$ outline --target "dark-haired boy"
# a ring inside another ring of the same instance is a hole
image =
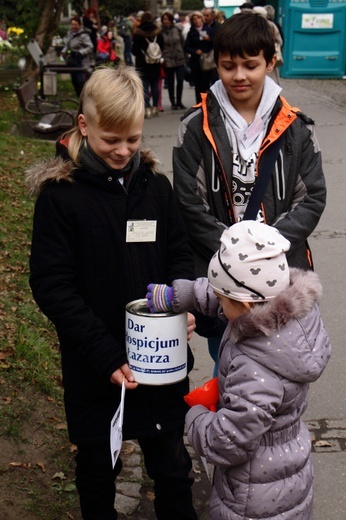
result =
[[[208,263],[219,246],[222,232],[234,223],[245,219],[260,220],[278,229],[292,244],[287,254],[289,266],[312,270],[312,261],[307,239],[315,228],[325,207],[326,191],[319,146],[315,136],[313,120],[290,106],[280,94],[282,89],[267,76],[273,69],[276,61],[273,33],[267,20],[257,14],[245,12],[234,15],[218,28],[214,42],[214,53],[220,78],[203,97],[202,103],[188,111],[181,122],[176,146],[173,151],[174,187],[180,203],[190,240],[195,256],[195,276],[206,276]],[[218,338],[209,340],[212,359],[217,359]],[[209,330],[202,333],[208,337],[219,335],[213,323]]]

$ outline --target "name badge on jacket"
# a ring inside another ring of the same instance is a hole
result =
[[[157,220],[133,220],[127,222],[126,242],[156,242],[156,236]]]

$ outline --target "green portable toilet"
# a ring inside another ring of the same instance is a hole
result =
[[[346,1],[332,0],[279,0],[279,14],[278,18],[283,28],[285,38],[285,42],[283,51],[284,63],[280,70],[280,75],[287,78],[303,78],[314,77],[335,78],[345,76],[346,72]]]

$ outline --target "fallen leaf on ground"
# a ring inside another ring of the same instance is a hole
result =
[[[147,491],[146,494],[146,498],[147,496],[148,500],[153,501],[155,498],[155,494],[151,491]]]
[[[9,348],[5,350],[0,352],[0,360],[4,359],[9,356],[13,354],[13,349],[11,348]]]
[[[32,464],[30,463],[12,462],[8,464],[13,467],[20,467],[26,469],[30,469],[32,468]]]
[[[128,455],[132,454],[135,450],[135,446],[133,445],[127,445],[129,446],[125,446],[127,447],[122,449],[122,454],[124,455]]]
[[[56,425],[55,428],[55,429],[60,430],[66,430],[67,428],[67,424],[65,423],[60,423]]]
[[[66,480],[66,477],[64,473],[62,472],[58,472],[56,473],[55,473],[51,479],[52,480],[58,480],[56,479],[62,480]]]
[[[37,465],[42,471],[44,474],[46,471],[46,469],[44,464],[39,462],[38,464],[37,462]]]
[[[333,445],[329,442],[324,440],[320,440],[315,443],[315,446],[320,447],[330,447]]]

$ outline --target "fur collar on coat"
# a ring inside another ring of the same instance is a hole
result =
[[[153,23],[144,23],[137,27],[134,31],[134,35],[139,36],[141,36],[145,38],[155,38],[160,32],[161,34],[161,28],[155,24]]]
[[[65,160],[61,157],[56,157],[54,158],[50,158],[45,161],[38,164],[26,171],[26,179],[30,194],[36,196],[38,196],[47,184],[51,182],[62,182],[60,181],[70,182],[74,182],[73,173],[77,166],[70,160]],[[154,172],[159,172],[159,162],[151,150],[147,149],[143,149],[141,152],[141,161],[145,164],[146,168]]]
[[[230,333],[231,341],[238,342],[245,338],[260,336],[268,336],[275,331],[285,326],[290,320],[302,318],[311,310],[315,303],[318,303],[322,295],[322,287],[317,274],[311,271],[305,271],[291,267],[290,272],[290,284],[289,288],[272,300],[262,305],[255,305],[249,312],[242,315],[231,322]]]

